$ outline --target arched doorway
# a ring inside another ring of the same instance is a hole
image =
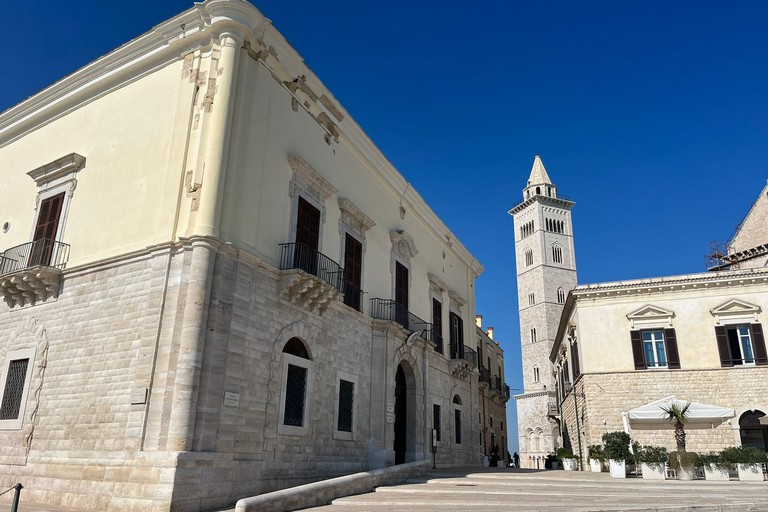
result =
[[[395,407],[394,440],[395,464],[401,464],[405,462],[406,458],[408,409],[407,396],[407,384],[405,374],[402,365],[398,365],[395,381]]]
[[[739,419],[739,423],[741,442],[742,446],[754,447],[763,451],[768,451],[768,426],[762,425],[759,421],[761,417],[765,416],[764,412],[757,410],[745,412]]]

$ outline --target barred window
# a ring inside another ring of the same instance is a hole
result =
[[[352,432],[353,416],[354,384],[355,383],[340,379],[339,396],[339,404],[337,430],[347,432]]]
[[[9,420],[18,419],[21,406],[29,361],[29,358],[23,359],[12,360],[8,366],[7,375],[3,397],[0,407],[0,420]]]
[[[307,369],[289,364],[286,385],[286,395],[284,417],[284,425],[303,426],[304,422],[304,409],[306,394],[306,385]]]

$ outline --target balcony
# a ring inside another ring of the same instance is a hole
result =
[[[22,306],[46,300],[51,297],[58,295],[61,274],[66,265],[69,255],[69,245],[50,239],[40,239],[11,248],[0,254],[0,291],[9,307]]]
[[[322,315],[333,301],[337,300],[344,288],[344,271],[337,263],[318,251],[302,243],[282,243],[281,247],[280,266],[281,274],[279,286],[280,295],[291,303]]]
[[[488,387],[490,387],[491,383],[491,374],[489,369],[481,366],[479,369],[480,374],[478,379],[481,389]]]
[[[511,397],[511,391],[509,385],[503,384],[502,397],[503,400],[504,398],[504,401],[508,401]]]
[[[433,333],[432,324],[427,322],[410,312],[403,306],[390,299],[373,298],[371,301],[371,317],[377,319],[393,321],[401,325],[408,331],[412,333],[418,333],[424,339],[431,342]]]
[[[451,360],[450,367],[453,376],[460,379],[464,379],[471,373],[473,369],[477,367],[477,354],[475,350],[467,346],[452,340],[450,344],[450,356]]]
[[[435,346],[435,351],[436,351],[442,354],[444,349],[443,340],[442,336],[440,335],[433,329],[432,334],[432,340]]]

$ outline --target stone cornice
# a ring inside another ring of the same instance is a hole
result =
[[[288,160],[291,168],[297,176],[301,176],[302,180],[314,189],[321,195],[323,199],[327,199],[339,191],[327,180],[323,177],[301,157],[293,155],[288,157]]]
[[[555,197],[551,197],[540,195],[536,195],[524,200],[512,207],[507,213],[511,215],[515,215],[535,202],[539,202],[543,204],[569,210],[575,205],[575,202],[567,199]]]
[[[349,224],[354,224],[362,233],[377,225],[374,221],[364,213],[348,198],[339,198],[338,203],[343,217],[347,216],[344,220]]]
[[[50,163],[33,170],[27,173],[33,180],[37,182],[38,186],[55,180],[70,173],[79,171],[84,165],[86,158],[76,153],[72,153]]]

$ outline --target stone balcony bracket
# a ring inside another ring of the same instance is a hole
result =
[[[450,361],[450,371],[454,377],[461,380],[465,380],[468,376],[472,374],[474,367],[471,363],[463,359],[455,359]]]
[[[341,294],[337,288],[323,280],[298,269],[283,270],[279,279],[278,290],[280,296],[289,302],[319,315],[323,315],[331,303],[337,300]]]
[[[22,306],[46,301],[51,298],[57,298],[59,294],[62,270],[56,268],[41,266],[37,266],[0,276],[0,292],[9,307]]]

